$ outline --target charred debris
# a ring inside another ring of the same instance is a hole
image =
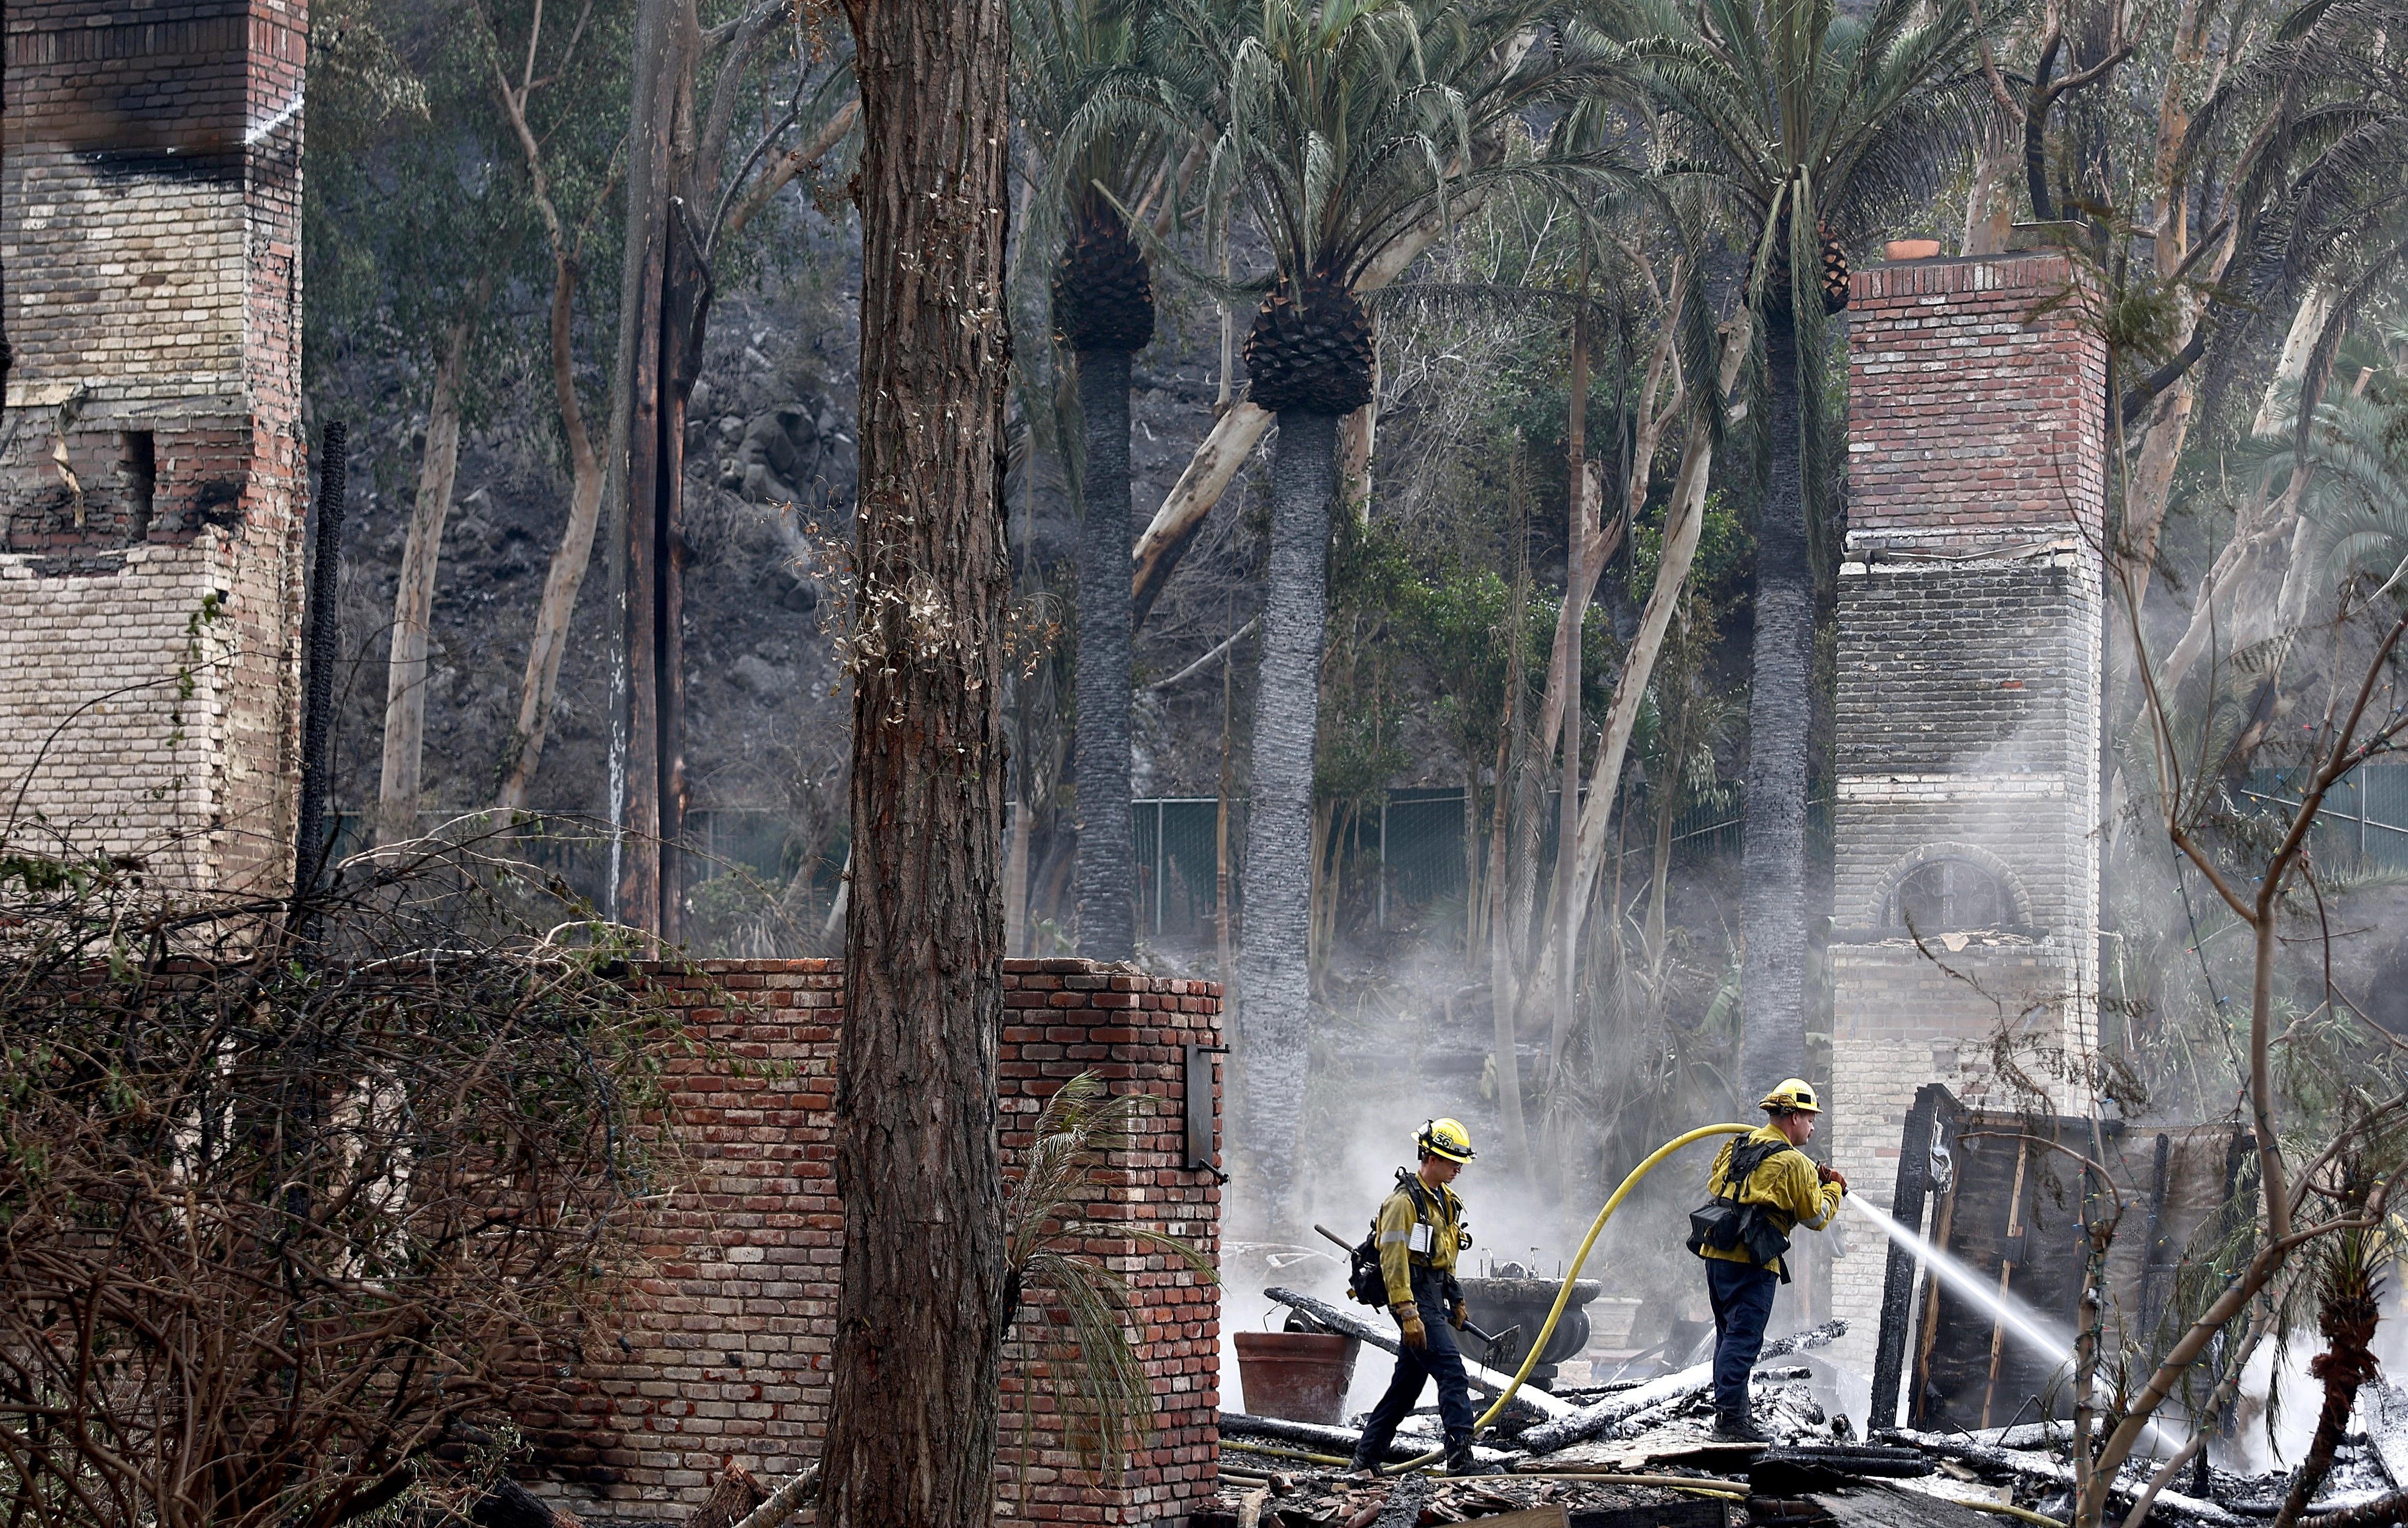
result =
[[[1845,1333],[1838,1321],[1770,1343],[1754,1376],[1756,1421],[1774,1440],[1767,1447],[1714,1439],[1709,1364],[1548,1393],[1525,1389],[1476,1452],[1501,1475],[1451,1478],[1414,1467],[1440,1445],[1435,1407],[1418,1411],[1400,1432],[1378,1479],[1346,1470],[1358,1429],[1228,1412],[1221,1416],[1220,1490],[1211,1508],[1190,1519],[1191,1528],[1422,1528],[1477,1521],[1492,1528],[1733,1528],[1742,1524],[1928,1524],[1939,1528],[1993,1528],[2010,1521],[2061,1523],[2071,1521],[2076,1477],[2070,1425],[2050,1420],[1947,1434],[1886,1428],[1867,1438],[1828,1403],[1829,1386],[1803,1358]],[[2301,1524],[2313,1528],[2408,1523],[2408,1394],[2381,1382],[2366,1386],[2358,1421]],[[2145,1495],[2144,1524],[2219,1528],[2273,1521],[2291,1479],[2288,1470],[2247,1477],[2189,1462],[2159,1481],[2160,1460],[2132,1463],[2120,1477],[2111,1521],[2127,1521]],[[1292,1312],[1290,1329],[1326,1332],[1394,1351],[1396,1337],[1359,1315],[1277,1287],[1265,1294]],[[1474,1375],[1474,1391],[1492,1401],[1505,1377]]]

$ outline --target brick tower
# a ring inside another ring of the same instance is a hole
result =
[[[2062,252],[2044,251],[1876,266],[1855,275],[1850,315],[1849,529],[1838,585],[1836,858],[1832,935],[1834,1160],[1873,1204],[1889,1204],[1906,1112],[1919,1085],[1939,1081],[1961,1098],[2018,1106],[1991,1078],[1995,1042],[2010,1035],[2020,1070],[2050,1088],[2057,1109],[2081,1111],[2089,1098],[2054,1061],[2089,1054],[2096,1039],[2101,674],[2104,347],[2068,312],[2035,312],[2078,277]],[[1886,1247],[1859,1222],[1831,1280],[1833,1311],[1853,1324],[1838,1361],[1870,1373]]]
[[[7,7],[6,176],[0,186],[0,255],[7,274],[7,334],[15,346],[0,451],[0,786],[22,808],[16,841],[120,856],[165,884],[268,890],[289,880],[298,719],[299,537],[306,481],[298,413],[301,100],[308,29],[306,0],[22,0]]]

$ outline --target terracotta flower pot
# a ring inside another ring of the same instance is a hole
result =
[[[1360,1340],[1328,1333],[1240,1332],[1234,1333],[1244,1408],[1249,1414],[1330,1425],[1343,1424],[1345,1400]]]

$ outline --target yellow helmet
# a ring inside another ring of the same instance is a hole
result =
[[[1468,1131],[1459,1121],[1452,1118],[1440,1118],[1426,1122],[1413,1139],[1417,1149],[1423,1155],[1435,1155],[1459,1163],[1470,1161],[1474,1157]]]
[[[1792,1112],[1816,1114],[1821,1112],[1817,1096],[1812,1085],[1801,1078],[1790,1077],[1783,1080],[1760,1101],[1758,1107],[1769,1112]]]

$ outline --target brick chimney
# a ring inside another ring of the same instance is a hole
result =
[[[305,0],[22,0],[7,7],[6,181],[0,187],[0,255],[8,270],[7,328],[15,346],[0,475],[0,780],[46,828],[15,833],[22,848],[58,843],[129,858],[165,884],[269,890],[289,882],[298,724],[299,533],[307,483],[298,414],[301,108],[308,22]]]
[[[1876,265],[1855,275],[1850,313],[1849,520],[1840,579],[1832,981],[1833,1160],[1871,1204],[1888,1205],[1899,1168],[1901,1129],[1917,1087],[1937,1081],[1961,1099],[2019,1104],[1992,1087],[1987,1067],[1994,1039],[2013,1035],[2030,1075],[2048,1079],[2058,1112],[2082,1112],[2090,1097],[2029,1054],[2086,1055],[2096,1046],[2104,453],[2105,347],[2070,310],[2038,311],[2080,277],[2060,251]],[[1886,1248],[1859,1223],[1831,1278],[1832,1310],[1853,1323],[1839,1362],[1870,1374]]]

